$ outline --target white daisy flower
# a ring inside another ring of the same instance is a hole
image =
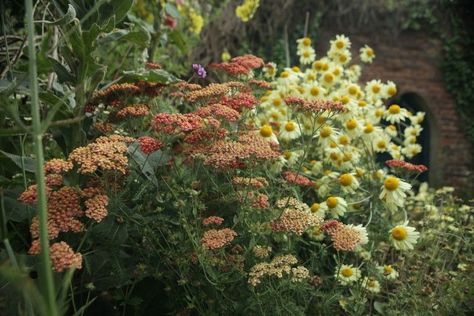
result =
[[[362,286],[368,291],[374,293],[379,293],[380,291],[380,284],[377,280],[373,278],[365,277],[362,282]]]
[[[297,39],[297,49],[300,50],[304,49],[305,48],[311,47],[311,43],[312,43],[311,39],[309,37],[305,37],[303,38]]]
[[[399,274],[392,266],[393,265],[384,265],[382,266],[378,266],[377,269],[382,275],[383,278],[387,280],[394,280],[398,278]]]
[[[381,186],[382,191],[379,196],[380,199],[385,202],[386,205],[390,207],[403,207],[406,196],[405,192],[410,190],[412,186],[408,183],[394,176],[387,176],[384,181],[382,188]]]
[[[404,251],[405,250],[413,250],[419,236],[419,232],[416,231],[414,227],[408,226],[408,220],[404,224],[393,227],[389,232],[391,241],[393,245],[396,249]]]
[[[351,265],[346,265],[342,264],[340,268],[336,270],[335,277],[341,285],[348,285],[355,282],[360,279],[361,275],[361,270]]]
[[[324,209],[321,208],[321,204],[317,203],[313,203],[310,208],[311,212],[316,215],[322,219],[326,218],[325,217],[325,213]]]
[[[274,133],[273,134],[273,130],[271,126],[267,124],[264,124],[260,129],[258,132],[258,135],[269,141],[274,142],[278,144],[278,139]]]
[[[291,120],[285,122],[280,130],[279,137],[282,141],[283,140],[287,141],[299,138],[301,135],[301,130],[299,124]]]
[[[354,193],[356,189],[357,190],[359,186],[359,182],[355,176],[353,174],[349,173],[345,173],[340,175],[339,180],[339,184],[340,184],[343,191],[349,193]]]
[[[384,130],[389,136],[393,138],[394,137],[396,137],[398,133],[397,128],[395,125],[391,124],[392,125],[388,125]]]
[[[404,120],[408,117],[407,110],[403,108],[396,104],[392,104],[387,110],[384,114],[384,118],[389,122],[393,124],[395,123],[399,123]]]
[[[264,76],[267,78],[273,79],[275,76],[277,72],[277,66],[275,63],[271,62],[265,65],[263,69]]]
[[[360,48],[360,58],[362,62],[367,63],[372,63],[372,62],[375,57],[375,53],[373,49],[366,45],[364,47]]]
[[[324,212],[328,211],[330,212],[332,217],[335,218],[339,218],[339,217],[344,215],[347,210],[347,203],[344,199],[340,197],[331,196],[327,198],[325,202],[321,203],[321,208]]]
[[[423,129],[419,124],[414,124],[414,125],[406,127],[404,131],[404,133],[405,137],[412,136],[418,137]]]
[[[385,98],[389,98],[392,97],[397,94],[397,90],[396,85],[393,81],[387,81],[387,83],[385,87]]]
[[[342,51],[350,48],[351,47],[351,43],[349,39],[349,38],[344,35],[337,35],[335,39],[330,41],[330,46],[331,44],[330,51]]]
[[[372,145],[375,152],[380,153],[386,152],[389,148],[390,142],[390,137],[384,133],[380,133],[378,136],[374,137]]]
[[[354,138],[359,136],[362,132],[362,126],[360,122],[358,121],[356,117],[355,117],[348,119],[344,124],[344,126],[348,135]]]
[[[416,155],[420,153],[421,153],[422,149],[421,145],[417,144],[409,144],[401,149],[401,153],[407,157],[409,158],[413,158]]]
[[[311,64],[315,59],[316,55],[315,51],[312,47],[308,46],[310,47],[305,47],[300,50],[298,50],[297,54],[300,58],[299,60],[301,65]]]

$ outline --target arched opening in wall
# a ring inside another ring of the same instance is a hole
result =
[[[412,92],[404,93],[393,101],[402,107],[408,109],[411,113],[415,114],[418,112],[425,112],[425,116],[421,124],[422,129],[421,133],[417,137],[417,143],[422,146],[422,152],[406,160],[415,164],[422,164],[428,167],[428,171],[422,173],[418,178],[419,181],[424,182],[428,182],[430,178],[430,171],[433,164],[430,157],[432,148],[431,144],[433,135],[430,127],[432,118],[430,113],[423,98],[417,94]]]

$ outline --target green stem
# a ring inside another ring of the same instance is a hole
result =
[[[49,252],[49,245],[47,221],[47,205],[45,185],[44,161],[43,146],[42,141],[43,135],[40,116],[40,109],[38,91],[37,73],[36,56],[34,38],[35,33],[33,19],[33,7],[32,0],[25,0],[27,29],[28,37],[28,48],[29,80],[31,96],[31,103],[33,127],[34,150],[36,158],[36,172],[37,194],[40,229],[40,242],[41,248],[40,257],[41,265],[42,291],[45,298],[47,315],[54,316],[58,316],[58,310],[55,298],[55,292]]]

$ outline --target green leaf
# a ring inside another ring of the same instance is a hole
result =
[[[58,77],[58,81],[61,83],[69,83],[67,82],[74,84],[76,81],[76,79],[70,70],[66,69],[67,68],[58,61],[52,58],[48,58],[50,61],[52,65],[54,71],[57,75]]]
[[[130,31],[129,30],[122,29],[109,33],[102,37],[97,40],[97,42],[101,45],[108,44],[106,43],[114,42],[122,38],[126,35],[130,33]]]
[[[57,25],[64,25],[69,23],[73,21],[76,17],[76,11],[72,5],[70,4],[68,4],[68,9],[64,16],[57,20],[53,22],[45,22],[46,24]]]
[[[112,16],[115,16],[115,23],[117,24],[123,20],[133,4],[133,0],[114,0],[116,1],[111,1],[100,6],[99,11],[100,16],[101,20],[107,19]]]
[[[138,31],[133,31],[122,29],[112,32],[99,39],[98,43],[102,45],[121,40],[131,42],[141,46],[146,46],[149,42],[151,38],[150,34],[143,28],[141,26]]]
[[[139,144],[137,143],[132,143],[128,148],[128,152],[140,168],[140,170],[145,177],[147,177],[157,188],[158,186],[158,181],[155,175],[155,171],[148,161],[147,157],[139,148]]]
[[[180,31],[174,30],[176,31],[173,31],[168,34],[169,38],[173,44],[175,44],[182,53],[186,53],[187,49],[187,44]]]
[[[374,301],[374,308],[379,314],[384,315],[385,315],[384,308],[385,306],[386,305],[378,301]]]
[[[123,71],[123,77],[122,81],[128,82],[132,82],[140,80],[148,81],[148,82],[168,84],[173,83],[180,80],[174,76],[166,71],[161,69],[152,69],[145,71],[140,72],[132,71]]]
[[[12,81],[7,80],[3,79],[4,80],[0,80],[0,95],[7,96],[8,96],[14,92],[17,86],[17,83],[15,79]]]
[[[170,3],[166,3],[165,8],[165,12],[175,19],[179,18],[180,15],[176,7]]]
[[[151,35],[144,28],[140,27],[138,31],[131,32],[123,36],[122,40],[128,41],[136,44],[140,46],[147,46],[149,43],[151,39]]]
[[[29,205],[23,204],[16,199],[11,197],[5,196],[4,199],[7,220],[17,222],[21,222],[26,220],[30,220],[36,213],[35,208]]]
[[[36,171],[35,164],[35,159],[26,157],[24,157],[8,153],[2,150],[0,150],[1,153],[12,160],[15,164],[21,168],[24,168],[25,171],[32,172],[34,173]]]

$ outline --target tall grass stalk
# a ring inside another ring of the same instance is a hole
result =
[[[46,305],[46,311],[48,316],[58,316],[58,311],[55,296],[54,282],[49,253],[49,244],[47,222],[47,204],[45,186],[44,161],[43,146],[42,142],[43,136],[40,114],[40,109],[38,93],[37,71],[35,45],[34,40],[35,33],[34,29],[33,8],[32,0],[25,0],[27,29],[28,35],[28,45],[29,79],[31,99],[31,111],[33,127],[34,151],[35,155],[36,169],[37,197],[38,202],[37,205],[39,215],[40,229],[40,237],[41,251],[40,255],[41,267],[40,274],[42,290]]]

